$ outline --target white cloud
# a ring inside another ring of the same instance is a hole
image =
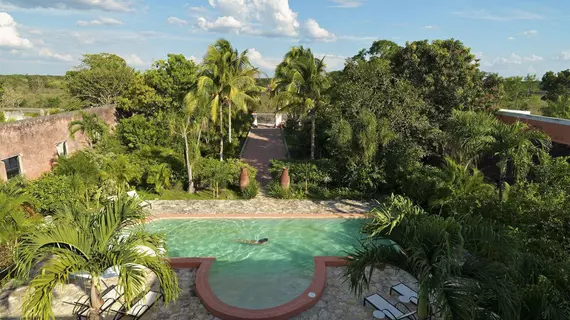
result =
[[[305,23],[305,28],[307,37],[312,40],[318,41],[329,42],[336,41],[336,35],[319,26],[319,24],[313,19],[308,19]]]
[[[543,61],[544,59],[543,57],[533,54],[531,56],[527,57],[523,57],[523,60],[528,62],[532,62]]]
[[[20,37],[17,28],[17,24],[12,17],[8,13],[4,12],[0,12],[0,47],[4,47],[20,49],[28,49],[34,47],[31,41],[25,38]]]
[[[273,72],[279,62],[279,59],[268,59],[263,57],[259,51],[258,51],[254,48],[249,48],[248,51],[247,55],[251,63],[255,66],[259,66],[259,68],[267,72]]]
[[[47,48],[43,48],[38,51],[39,56],[43,57],[52,58],[52,59],[66,62],[70,62],[73,61],[73,57],[69,54],[62,54],[56,53],[51,50]]]
[[[536,30],[528,30],[523,32],[519,35],[522,35],[528,37],[533,37],[538,35],[538,31]]]
[[[360,6],[364,4],[364,1],[362,0],[328,0],[336,4],[331,7],[348,8],[355,8]]]
[[[515,37],[509,36],[511,37],[506,38],[509,40],[515,40]]]
[[[121,21],[116,19],[111,18],[101,17],[101,18],[89,21],[82,21],[84,20],[77,21],[77,25],[80,26],[113,26],[122,25],[125,23]]]
[[[121,12],[132,11],[133,0],[2,0],[0,4],[10,5],[17,8],[45,8],[49,9],[72,10],[70,9],[79,10],[92,10],[94,9],[108,11],[117,11]]]
[[[340,40],[344,40],[357,41],[365,42],[367,43],[375,41],[379,39],[379,37],[373,36],[356,36],[346,35],[344,36],[340,36],[336,37]]]
[[[423,26],[423,29],[439,29],[439,26],[433,25],[427,25]]]
[[[141,58],[137,55],[135,54],[131,54],[125,58],[126,63],[134,67],[141,67],[147,65],[147,63]]]
[[[560,52],[560,54],[556,56],[556,60],[570,61],[570,50],[567,50],[565,51]]]
[[[544,16],[539,14],[522,10],[514,9],[516,10],[507,10],[499,11],[492,13],[486,10],[472,10],[453,12],[453,14],[464,18],[484,20],[503,21],[526,20],[540,20],[545,18]]]
[[[188,23],[186,20],[182,19],[172,16],[169,16],[166,21],[167,23],[179,26],[184,26],[188,24]]]
[[[297,37],[300,25],[297,19],[298,13],[291,10],[289,6],[288,0],[209,0],[210,6],[215,9],[218,17],[215,21],[202,16],[197,19],[197,27],[202,30],[215,32],[224,31],[238,32],[246,34],[270,36],[280,36]]]
[[[315,54],[315,56],[321,59],[324,57],[324,61],[327,66],[327,70],[331,71],[332,70],[338,70],[344,68],[345,60],[346,62],[347,57],[333,54]]]

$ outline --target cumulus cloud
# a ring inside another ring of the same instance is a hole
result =
[[[308,19],[305,23],[306,36],[311,40],[327,42],[336,41],[336,35],[319,26],[319,24],[313,19]]]
[[[77,22],[78,27],[79,26],[113,26],[122,25],[125,23],[121,21],[116,19],[103,17],[101,18],[89,21],[85,21],[81,20]]]
[[[77,10],[93,10],[116,11],[121,12],[132,11],[133,0],[2,0],[1,3],[13,6],[19,8],[40,8],[55,9],[68,10],[72,9]]]
[[[56,53],[51,50],[47,48],[43,48],[38,51],[39,56],[49,58],[56,60],[67,62],[69,62],[73,61],[73,57],[69,54],[62,54]]]
[[[130,65],[134,67],[141,67],[147,65],[147,64],[142,58],[135,54],[131,54],[125,58],[125,62],[126,61],[128,65]]]
[[[202,16],[198,17],[196,26],[205,31],[226,31],[257,35],[297,37],[299,33],[298,13],[292,11],[287,0],[209,0],[209,4],[216,12],[219,18],[212,20]]]
[[[527,57],[523,57],[523,60],[528,62],[532,62],[543,61],[544,59],[543,57],[533,54],[532,55]]]
[[[17,29],[17,24],[10,14],[4,12],[0,12],[0,47],[4,47],[16,49],[28,49],[34,47],[31,41],[27,39],[20,36]]]
[[[249,48],[248,51],[247,55],[250,61],[254,66],[258,66],[263,70],[270,72],[274,71],[280,60],[276,59],[268,59],[262,56],[262,55],[259,51],[254,48]]]
[[[182,19],[172,16],[169,16],[166,21],[167,23],[179,26],[184,26],[188,24],[188,23],[186,20]]]
[[[560,52],[556,57],[556,61],[557,60],[569,61],[570,59],[570,50]]]
[[[498,57],[490,61],[486,61],[481,65],[488,66],[495,66],[516,65],[520,65],[524,62],[537,62],[545,60],[543,57],[533,54],[529,56],[522,56],[515,54],[517,53],[513,53],[506,57]]]
[[[328,0],[333,3],[335,4],[331,7],[346,8],[354,8],[362,6],[364,3],[364,1],[362,0]]]

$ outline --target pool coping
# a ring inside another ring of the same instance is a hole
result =
[[[298,315],[314,306],[321,298],[324,292],[326,281],[326,267],[336,267],[345,266],[349,263],[344,257],[328,256],[314,256],[314,276],[309,286],[301,295],[287,303],[271,308],[253,310],[231,306],[221,301],[214,293],[209,284],[208,278],[210,269],[216,259],[212,257],[198,258],[169,258],[168,261],[172,268],[179,269],[192,269],[197,268],[196,279],[196,293],[208,311],[218,318],[226,320],[286,320]],[[308,297],[309,293],[315,293],[314,298]]]
[[[199,214],[187,213],[189,214],[181,213],[163,213],[161,214],[155,214],[146,218],[146,222],[154,221],[164,219],[331,219],[335,218],[342,219],[363,219],[369,217],[364,213],[331,213],[289,214],[244,214]]]

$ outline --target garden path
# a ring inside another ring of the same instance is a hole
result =
[[[249,164],[258,170],[257,180],[264,186],[265,186],[272,180],[269,172],[270,159],[287,159],[287,149],[281,128],[272,128],[260,127],[258,128],[252,128],[249,133],[246,142],[241,158],[245,162]]]

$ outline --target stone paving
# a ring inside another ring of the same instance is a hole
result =
[[[390,302],[394,304],[398,303],[397,296],[389,296],[389,287],[401,282],[416,290],[415,280],[409,274],[388,266],[374,273],[370,289],[365,291],[362,297],[357,297],[351,292],[348,284],[343,277],[344,267],[327,268],[327,282],[322,299],[312,308],[291,319],[296,320],[349,320],[372,319],[373,307],[362,305],[363,297],[373,293],[379,293]],[[180,320],[184,319],[201,320],[218,319],[207,311],[196,294],[195,278],[196,274],[195,269],[177,269],[175,271],[179,279],[179,286],[182,290],[176,302],[165,306],[159,303],[143,316],[143,320],[161,319],[168,320]],[[73,307],[63,302],[76,301],[87,292],[84,284],[69,284],[63,287],[56,289],[52,306],[57,319],[73,319],[72,313]],[[26,287],[22,286],[13,290],[6,288],[0,290],[0,319],[19,319],[21,315],[21,307]],[[103,319],[112,319],[113,313],[103,315]],[[148,278],[150,284],[154,283],[154,277],[150,274]],[[114,279],[108,279],[107,283],[112,284]],[[413,305],[406,305],[410,309],[415,310]]]
[[[287,159],[287,150],[282,132],[282,130],[278,128],[252,128],[249,132],[241,159],[258,170],[257,180],[264,186],[272,180],[269,172],[269,159]]]
[[[366,202],[351,200],[328,200],[324,201],[302,200],[290,200],[276,199],[259,195],[255,198],[250,200],[158,200],[148,201],[153,204],[151,211],[153,215],[168,214],[315,214],[324,213],[328,214],[341,213],[364,213],[370,210],[371,204]]]

